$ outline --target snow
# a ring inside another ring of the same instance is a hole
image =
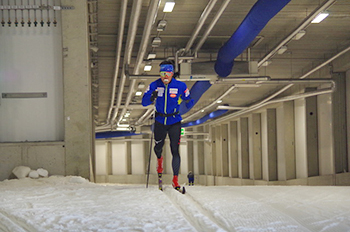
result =
[[[50,176],[52,177],[35,179],[28,178],[0,181],[0,231],[20,232],[25,231],[74,231],[78,232],[85,231],[219,231],[336,231],[350,231],[350,187],[332,186],[212,186],[186,186],[187,193],[183,195],[174,190],[170,186],[166,186],[163,192],[159,191],[155,185],[150,185],[148,189],[143,185],[117,185],[92,183],[81,177],[75,176]]]

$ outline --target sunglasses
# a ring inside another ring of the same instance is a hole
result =
[[[160,73],[161,78],[162,77],[166,77],[170,78],[173,74],[172,72],[167,72],[163,71],[161,72]]]

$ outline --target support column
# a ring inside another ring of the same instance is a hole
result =
[[[229,166],[228,147],[228,124],[222,124],[221,127],[221,148],[222,146],[221,152],[222,150],[221,158],[222,176],[224,177],[228,177],[229,175]]]
[[[204,147],[204,142],[202,141],[194,141],[194,160],[196,160],[194,171],[195,174],[204,175],[205,173],[205,167]],[[197,132],[203,132],[203,127],[197,127]],[[199,137],[198,135],[197,138]]]
[[[276,181],[277,179],[278,166],[277,165],[277,149],[276,120],[276,109],[268,109],[261,115],[262,121],[262,153],[263,179],[269,181]]]
[[[317,112],[317,98],[315,95],[314,97],[310,97],[306,98],[306,125],[307,147],[307,156],[308,176],[310,177],[319,175],[319,169],[318,146],[318,135]],[[316,90],[313,88],[311,89],[306,89],[306,92]]]
[[[294,108],[294,104],[293,100],[288,102],[283,102],[280,107],[278,107],[276,112],[277,128],[277,146],[278,176],[278,180],[282,181],[296,178],[296,169],[295,146],[295,135]]]
[[[296,178],[307,178],[308,176],[307,165],[307,150],[306,123],[306,104],[305,99],[298,99],[294,101],[295,126],[295,144],[296,166]]]
[[[335,172],[338,173],[349,172],[348,162],[349,162],[347,154],[347,133],[346,129],[347,125],[346,120],[346,102],[345,73],[336,73],[331,76],[336,83],[337,89],[332,95],[333,101],[332,107],[333,105],[333,111],[334,133],[334,141],[335,163]]]
[[[218,176],[222,176],[222,134],[221,125],[219,125],[215,127],[216,141],[215,140],[216,147],[215,145],[216,149],[215,151],[216,157],[216,171],[215,175]]]
[[[350,168],[350,71],[349,69],[346,73],[346,107],[347,111],[346,112],[347,130],[347,154],[348,164],[347,169],[349,172]]]
[[[332,94],[324,94],[317,97],[318,117],[318,135],[319,141],[318,145],[319,157],[319,176],[334,174],[335,173],[334,168],[334,143],[333,126],[332,105],[337,103],[333,102]]]
[[[249,179],[249,143],[248,122],[248,118],[246,117],[242,117],[239,121],[239,128],[238,132],[239,140],[238,151],[239,177],[243,179]]]
[[[211,152],[212,150],[211,157],[211,172],[213,176],[217,175],[216,164],[216,147],[218,146],[217,143],[216,128],[215,126],[211,126],[211,131],[212,143],[212,147]]]
[[[229,124],[229,169],[229,176],[232,178],[238,178],[238,137],[237,130],[238,128],[237,121],[231,121]]]
[[[128,175],[132,174],[132,170],[131,155],[131,141],[127,141],[126,144],[126,165],[127,169],[126,167],[127,174],[130,174]],[[125,137],[128,138],[130,139],[130,137]]]
[[[94,151],[93,150],[94,139],[91,101],[91,80],[89,68],[90,64],[89,57],[88,26],[88,11],[86,1],[61,0],[62,5],[74,6],[74,10],[62,10],[62,38],[64,57],[63,61],[64,93],[65,136],[66,162],[66,175],[76,175],[91,179],[92,175],[90,172],[90,161]]]
[[[262,169],[261,148],[261,118],[260,114],[256,113],[255,113],[251,115],[249,122],[249,165],[250,179],[258,180],[262,179]]]

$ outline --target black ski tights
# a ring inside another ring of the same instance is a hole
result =
[[[172,162],[173,175],[178,175],[180,167],[181,159],[180,160],[179,148],[181,132],[181,122],[176,123],[171,125],[164,125],[161,123],[157,121],[155,121],[154,133],[155,145],[154,150],[157,157],[158,158],[162,157],[161,156],[164,143],[167,134],[169,135],[171,152],[173,157]]]

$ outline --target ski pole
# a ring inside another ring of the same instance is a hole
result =
[[[151,156],[152,152],[152,147],[153,141],[154,131],[155,115],[155,111],[154,109],[153,117],[154,121],[152,125],[151,126],[151,132],[152,130],[151,137],[150,147],[149,156],[148,166],[147,177],[146,188],[148,188],[149,179],[150,169]]]

